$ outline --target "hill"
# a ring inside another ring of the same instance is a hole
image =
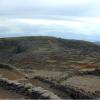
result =
[[[100,46],[97,45],[91,42],[84,41],[78,40],[74,40],[62,39],[60,38],[36,36],[37,37],[25,37],[7,38],[1,38],[0,41],[0,63],[4,63],[11,64],[19,68],[28,69],[28,68],[33,69],[53,70],[65,70],[68,68],[72,68],[89,67],[93,67],[100,66],[99,57],[100,59]]]
[[[100,45],[100,41],[96,41],[98,42],[95,42],[95,44]]]

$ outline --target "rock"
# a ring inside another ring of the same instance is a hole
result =
[[[58,97],[56,95],[49,91],[45,90],[44,89],[40,87],[36,87],[31,84],[23,84],[13,81],[11,81],[5,78],[0,78],[0,86],[5,88],[11,91],[16,92],[25,96],[29,97],[31,99],[58,99]]]

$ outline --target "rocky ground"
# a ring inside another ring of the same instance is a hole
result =
[[[0,71],[1,78],[3,77],[8,79],[9,80],[20,83],[21,84],[31,84],[36,87],[40,87],[44,89],[44,90],[48,90],[55,94],[60,98],[65,99],[71,99],[75,98],[76,99],[81,98],[79,99],[86,98],[99,98],[100,94],[100,80],[99,75],[95,74],[96,73],[98,72],[93,69],[89,70],[90,69],[85,70],[87,69],[77,71],[69,69],[69,71],[61,72],[59,72],[59,71],[55,73],[55,71],[53,72],[49,71],[37,70],[27,70],[27,71],[14,68],[15,69],[3,68],[1,66]],[[12,90],[9,91],[9,89],[4,88],[5,86],[3,88],[1,84],[0,89],[0,98],[14,98],[14,99],[18,97],[19,98],[28,98],[24,95],[16,92],[12,92]],[[91,75],[91,71],[93,74],[94,72],[94,75]],[[84,73],[89,73],[86,75],[84,75]],[[76,95],[77,93],[77,97]]]
[[[91,98],[92,99],[99,98],[100,96],[100,85],[99,87],[100,80],[99,75],[100,77],[100,46],[94,43],[86,41],[76,40],[70,40],[58,38],[50,37],[41,37],[35,36],[37,37],[26,37],[8,38],[4,38],[0,39],[0,77],[3,78],[7,78],[7,82],[12,81],[14,82],[14,84],[12,83],[15,87],[13,87],[14,89],[14,94],[12,93],[12,86],[10,83],[11,87],[9,89],[5,86],[9,83],[4,84],[0,83],[1,84],[0,91],[5,95],[1,95],[1,98],[10,96],[12,98],[16,98],[16,95],[20,95],[23,97],[21,98],[26,98],[26,94],[28,93],[27,97],[31,97],[33,95],[32,91],[36,91],[34,93],[38,92],[43,94],[45,95],[41,97],[48,96],[48,94],[51,99],[51,93],[53,97],[58,97],[62,99],[70,99],[68,98],[77,99],[87,99]],[[29,92],[29,90],[25,88],[25,84],[30,84],[36,87],[36,88]],[[23,92],[19,93],[16,90],[16,83],[21,84],[23,88],[18,88]],[[44,94],[44,90],[49,91]],[[13,96],[9,95],[9,92],[13,94]],[[35,94],[35,98],[39,97]],[[41,88],[42,88],[43,91],[41,91]],[[25,89],[25,91],[22,90]]]

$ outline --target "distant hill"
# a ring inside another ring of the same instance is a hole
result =
[[[98,42],[95,42],[95,44],[100,45],[100,41],[96,41]]]
[[[51,37],[37,36],[33,37],[25,37],[7,38],[1,38],[0,41],[0,61],[1,63],[5,63],[14,65],[19,68],[23,68],[28,69],[26,68],[36,69],[53,70],[64,70],[68,68],[75,67],[82,65],[82,66],[87,64],[91,64],[99,66],[100,64],[100,60],[99,62],[100,56],[100,46],[97,45],[93,43],[85,41],[77,40],[72,40],[57,38]]]

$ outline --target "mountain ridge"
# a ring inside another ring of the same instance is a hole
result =
[[[95,44],[100,45],[100,41],[96,41]]]

